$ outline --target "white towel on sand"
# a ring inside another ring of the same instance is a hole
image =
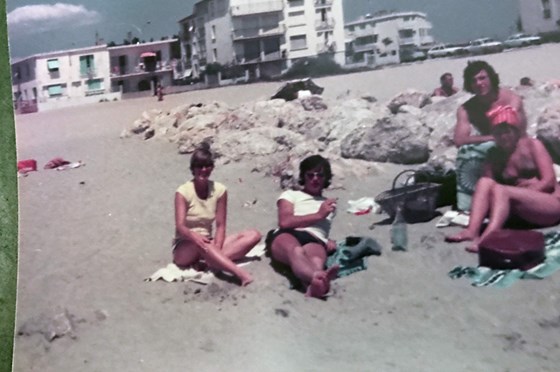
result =
[[[181,269],[172,262],[165,267],[158,270],[143,281],[156,281],[161,279],[167,282],[186,281],[192,281],[203,284],[209,284],[214,279],[215,275],[210,271],[198,271],[191,268],[185,269]],[[251,251],[250,250],[244,258],[258,258],[265,254],[265,243],[260,243],[254,247]],[[238,266],[243,266],[251,262],[249,260],[244,262],[238,263]]]

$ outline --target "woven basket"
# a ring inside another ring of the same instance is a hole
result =
[[[405,170],[397,175],[393,181],[392,189],[382,192],[375,198],[375,202],[390,216],[391,220],[394,219],[397,208],[400,204],[402,210],[403,216],[408,223],[423,222],[431,220],[435,216],[436,204],[439,190],[442,185],[433,183],[419,183],[407,185],[409,179],[414,179],[415,170]],[[412,173],[407,179],[404,186],[396,187],[397,180],[406,173]]]

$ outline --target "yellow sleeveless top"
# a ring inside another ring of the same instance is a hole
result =
[[[212,227],[216,215],[217,201],[226,191],[226,187],[221,183],[213,181],[209,181],[209,196],[205,199],[200,199],[196,193],[193,181],[189,181],[178,187],[177,192],[181,194],[185,199],[187,203],[186,226],[194,232],[198,233],[204,236],[211,237],[212,235]]]

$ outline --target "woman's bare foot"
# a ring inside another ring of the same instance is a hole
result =
[[[475,239],[473,243],[465,248],[466,251],[472,253],[478,253],[479,249],[479,239]]]
[[[446,242],[451,242],[455,243],[465,241],[471,241],[477,238],[476,234],[473,233],[467,229],[464,229],[457,234],[444,237]]]
[[[241,282],[241,286],[244,287],[250,284],[254,280],[251,275],[247,274],[249,273],[244,273],[244,274],[239,276],[239,278]]]
[[[330,288],[328,282],[327,277],[325,272],[317,272],[313,274],[313,277],[309,285],[305,294],[306,297],[312,297],[321,299],[325,297],[328,292]]]
[[[340,267],[339,265],[334,265],[325,270],[326,276],[326,278],[329,282],[337,278]]]

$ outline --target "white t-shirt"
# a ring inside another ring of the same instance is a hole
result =
[[[285,200],[291,203],[294,208],[294,216],[299,216],[312,214],[317,212],[322,204],[326,199],[325,197],[313,196],[301,191],[291,190],[287,190],[282,193],[277,200]],[[335,214],[334,212],[328,215],[325,219],[319,221],[312,225],[301,228],[296,228],[296,230],[300,230],[308,232],[322,241],[326,243],[327,242],[332,220]]]

